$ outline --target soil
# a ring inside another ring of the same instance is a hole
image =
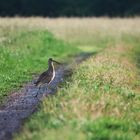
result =
[[[65,77],[66,77],[70,76],[73,68],[71,63],[71,65],[65,65],[58,67],[56,71],[56,75],[54,79],[50,84],[49,87],[46,85],[42,86],[39,90],[34,84],[35,80],[36,82],[36,78],[31,82],[26,84],[21,90],[12,94],[8,97],[6,102],[0,107],[0,140],[11,140],[12,138],[13,133],[17,132],[22,126],[25,119],[31,116],[31,114],[37,111],[39,105],[44,97],[53,94],[55,94],[57,91],[58,86],[63,82],[64,82]],[[76,57],[75,62],[78,64],[93,54],[89,53],[83,53]],[[36,96],[38,92],[38,96],[36,98]]]

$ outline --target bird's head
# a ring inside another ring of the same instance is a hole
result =
[[[50,58],[49,57],[48,62],[52,62],[53,60],[54,59]]]
[[[56,61],[51,58],[49,58],[48,61],[50,63],[54,62],[58,64],[62,64]]]

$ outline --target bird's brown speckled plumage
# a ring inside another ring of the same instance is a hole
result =
[[[55,62],[59,64],[60,64],[60,63],[56,61],[51,58],[49,58],[48,62],[48,66],[49,66],[47,71],[43,72],[39,77],[38,79],[34,84],[38,87],[39,87],[40,90],[40,86],[44,84],[48,84],[49,85],[53,80],[55,76],[55,71],[54,67],[53,62]],[[38,94],[37,92],[37,94],[36,97]]]
[[[48,61],[48,66],[49,64],[48,70],[44,72],[40,75],[38,79],[35,83],[36,86],[39,86],[46,83],[48,84],[53,80],[55,76],[55,72],[53,64],[53,60],[50,58]]]
[[[56,61],[51,58],[49,58],[48,63],[49,66],[47,71],[43,72],[39,77],[37,81],[35,83],[36,86],[40,86],[40,85],[48,83],[46,84],[50,84],[53,79],[54,79],[55,75],[55,71],[54,67],[53,62],[55,62],[59,64],[60,64],[60,63]]]

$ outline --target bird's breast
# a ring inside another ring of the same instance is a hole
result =
[[[52,77],[50,83],[55,77],[55,71],[52,72]]]

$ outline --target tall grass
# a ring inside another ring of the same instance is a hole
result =
[[[81,140],[109,140],[139,140],[140,134],[140,125],[139,112],[140,100],[139,96],[140,90],[139,68],[137,66],[139,63],[140,40],[139,39],[140,32],[139,23],[139,18],[133,19],[109,19],[105,18],[96,19],[98,18],[78,19],[65,19],[43,19],[47,23],[43,23],[42,26],[46,25],[50,31],[51,31],[59,38],[76,45],[76,46],[84,51],[100,50],[100,48],[104,48],[100,53],[92,57],[78,66],[76,68],[72,77],[65,83],[63,88],[60,88],[56,96],[46,98],[40,106],[40,110],[27,120],[24,127],[22,127],[21,133],[15,136],[16,140],[36,139],[49,140],[61,139],[72,140],[78,139]]]
[[[68,140],[73,139],[77,139],[100,140],[105,139],[118,140],[138,140],[140,135],[139,130],[139,108],[140,104],[139,99],[139,87],[140,79],[137,77],[136,66],[128,61],[126,53],[130,51],[126,46],[118,46],[107,49],[103,52],[81,64],[76,70],[70,81],[65,84],[65,87],[60,89],[57,95],[52,97],[46,98],[41,106],[40,111],[33,115],[31,119],[28,120],[26,124],[22,129],[22,133],[16,136],[16,140],[35,139],[43,139],[41,140],[50,139],[48,140],[62,139],[64,138]]]

